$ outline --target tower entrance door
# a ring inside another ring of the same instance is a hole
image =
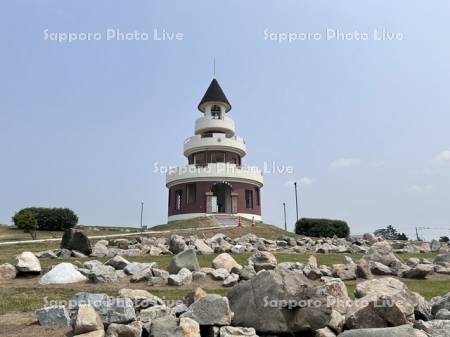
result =
[[[213,197],[212,199],[216,204],[215,206],[213,203],[213,210],[217,211],[214,213],[228,213],[228,214],[232,213],[231,193],[232,191],[231,187],[225,183],[216,183],[212,188]]]

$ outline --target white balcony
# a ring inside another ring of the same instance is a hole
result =
[[[237,153],[242,157],[246,154],[246,147],[245,142],[242,137],[232,136],[228,136],[222,133],[213,133],[206,136],[200,135],[196,135],[189,138],[185,140],[184,145],[184,154],[186,157],[195,152],[210,150],[214,150],[229,151]]]
[[[244,182],[254,184],[260,187],[263,187],[263,177],[261,171],[256,167],[239,167],[235,164],[225,163],[211,163],[206,166],[198,167],[195,165],[188,165],[171,168],[166,176],[166,186],[169,187],[180,183],[184,183],[202,181],[212,181],[216,180]]]
[[[199,134],[207,132],[216,131],[224,132],[233,136],[235,132],[235,125],[234,120],[226,116],[220,119],[206,116],[197,119],[195,123],[195,134]]]

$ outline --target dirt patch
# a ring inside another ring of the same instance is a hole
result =
[[[54,328],[42,327],[36,321],[34,312],[28,312],[26,313],[11,313],[3,315],[0,315],[0,337],[34,337],[38,336],[47,337],[68,337],[72,336],[71,327]]]

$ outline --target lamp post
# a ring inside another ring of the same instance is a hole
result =
[[[298,201],[297,184],[297,182],[294,182],[295,194],[296,210],[296,219],[298,222],[299,218]]]
[[[144,205],[144,201],[141,201],[141,208],[140,219],[140,223],[141,231],[143,231],[143,213]]]
[[[284,216],[284,221],[285,231],[287,231],[287,227],[286,212],[286,205],[283,201]]]

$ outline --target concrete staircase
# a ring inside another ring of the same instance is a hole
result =
[[[217,226],[226,227],[234,227],[238,225],[238,217],[234,215],[228,214],[215,214],[211,216],[211,218],[215,223]]]

